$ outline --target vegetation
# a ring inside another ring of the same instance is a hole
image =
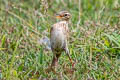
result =
[[[120,80],[120,0],[0,0],[0,80],[44,80],[50,80],[54,79],[61,80],[59,79],[66,80]],[[72,18],[70,21],[70,37],[69,44],[70,54],[72,58],[75,62],[75,71],[71,71],[72,67],[70,62],[68,58],[64,52],[59,60],[59,64],[56,70],[57,74],[53,72],[47,73],[46,69],[50,66],[52,59],[53,54],[52,54],[51,50],[46,49],[45,45],[41,44],[41,40],[45,37],[49,38],[49,34],[51,25],[55,23],[56,21],[54,14],[62,10],[67,10],[72,14]]]

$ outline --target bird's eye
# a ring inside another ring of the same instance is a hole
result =
[[[67,14],[64,14],[64,16],[67,16]]]

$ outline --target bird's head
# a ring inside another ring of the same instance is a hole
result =
[[[63,20],[65,20],[67,21],[71,18],[71,14],[67,11],[63,11],[59,12],[57,15],[56,13],[56,18]]]

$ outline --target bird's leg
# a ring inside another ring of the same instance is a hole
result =
[[[58,57],[57,59],[56,55],[54,55],[53,58],[51,66],[56,66],[58,62]]]
[[[52,72],[56,73],[56,66],[58,63],[58,59],[54,51],[53,53],[53,57],[51,65],[47,70],[46,68],[46,72],[54,71]]]
[[[69,50],[67,46],[66,44],[65,51],[72,65],[72,67],[74,67],[74,63],[73,63],[71,58],[69,54]]]
[[[56,68],[58,64],[58,60],[61,54],[55,53],[54,54],[51,66],[52,69],[54,69],[53,71],[55,72],[55,67]]]
[[[55,54],[53,57],[53,58],[51,66],[51,70],[55,73],[56,73],[56,64],[58,64],[58,60]]]

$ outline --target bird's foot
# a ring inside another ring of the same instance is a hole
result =
[[[55,74],[59,74],[56,72],[56,68],[52,66],[48,67],[45,71],[46,73],[53,72]]]

